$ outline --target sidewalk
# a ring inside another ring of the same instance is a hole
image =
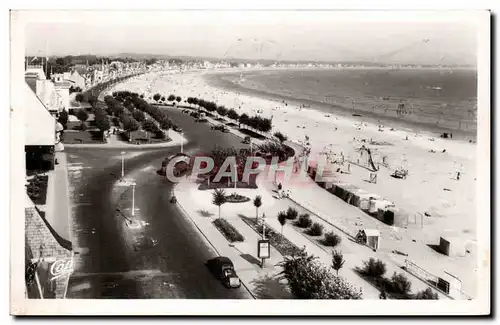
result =
[[[56,152],[55,157],[59,163],[54,168],[54,170],[49,172],[47,195],[47,200],[45,218],[58,235],[64,239],[71,242],[72,238],[71,238],[69,222],[70,214],[70,205],[68,189],[69,183],[68,184],[67,163],[66,154],[63,152]]]
[[[221,256],[227,256],[234,262],[235,269],[244,285],[255,299],[268,299],[272,298],[279,299],[293,298],[284,285],[276,278],[281,269],[275,265],[282,261],[282,257],[273,247],[271,250],[271,258],[265,261],[264,268],[261,268],[260,261],[257,257],[257,242],[261,237],[242,221],[236,213],[229,213],[224,209],[228,204],[222,207],[222,212],[221,216],[230,222],[244,236],[245,241],[240,243],[230,244],[227,240],[216,228],[211,222],[218,217],[218,208],[211,204],[211,200],[206,200],[212,195],[207,191],[203,191],[206,197],[197,200],[193,200],[193,191],[201,192],[197,190],[197,184],[186,182],[182,182],[177,184],[174,191],[179,204],[187,216],[204,236],[217,254]]]

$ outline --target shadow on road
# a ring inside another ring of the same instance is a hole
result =
[[[256,258],[253,256],[249,254],[240,254],[241,257],[247,261],[252,264],[259,265],[260,267],[261,262]]]
[[[197,212],[203,217],[210,217],[214,216],[214,214],[209,212],[206,210],[198,210]]]

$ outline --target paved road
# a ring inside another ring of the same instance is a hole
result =
[[[136,156],[126,159],[126,177],[134,178],[137,183],[135,195],[136,217],[150,224],[139,229],[131,229],[126,225],[124,217],[116,211],[117,207],[126,216],[131,216],[131,187],[117,187],[113,185],[121,171],[120,149],[105,149],[72,148],[67,150],[74,219],[71,227],[75,249],[75,270],[70,280],[67,298],[223,298],[228,299],[251,298],[245,289],[228,290],[210,274],[203,263],[215,255],[195,228],[181,213],[176,205],[169,203],[172,184],[157,175],[156,171],[165,157],[179,150],[174,148],[135,152]],[[194,123],[193,119],[174,108],[168,108],[171,115],[185,131],[189,144],[184,147],[186,153],[210,150],[214,145],[242,147],[241,140],[233,135],[211,130],[206,125]]]

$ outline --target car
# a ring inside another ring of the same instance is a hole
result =
[[[251,142],[251,137],[249,136],[245,136],[245,139],[244,137],[243,143],[248,144],[252,143]]]
[[[228,257],[220,256],[212,259],[208,260],[205,264],[209,269],[212,274],[219,280],[228,288],[238,288],[241,286],[241,282],[235,270],[234,271],[234,266],[231,260]]]
[[[173,129],[175,132],[182,133],[183,132],[182,128],[181,128],[178,126],[174,126]]]

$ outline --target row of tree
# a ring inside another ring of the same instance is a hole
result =
[[[172,94],[171,94],[166,98],[160,94],[158,93],[157,93],[153,95],[153,100],[157,102],[158,103],[165,103],[166,101],[170,102],[174,102],[175,101],[178,103],[180,103],[182,99],[180,96],[176,96]]]
[[[187,97],[187,104],[198,106],[198,108],[202,108],[211,113],[215,112],[222,117],[226,116],[231,119],[238,122],[240,125],[242,124],[250,127],[256,130],[263,132],[267,132],[271,131],[272,127],[272,119],[266,118],[256,115],[251,117],[245,113],[240,115],[233,109],[228,109],[223,106],[218,106],[216,103],[209,101],[192,97]]]
[[[175,124],[168,116],[164,111],[157,107],[149,104],[144,100],[142,94],[140,97],[137,93],[126,91],[122,91],[118,92],[113,92],[113,97],[125,105],[132,109],[137,109],[145,113],[149,114],[152,118],[158,122],[161,128],[167,130],[172,128],[176,126]]]

